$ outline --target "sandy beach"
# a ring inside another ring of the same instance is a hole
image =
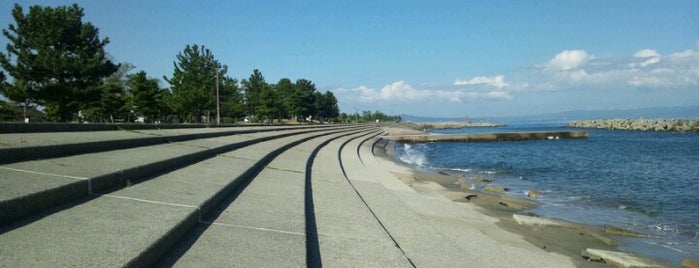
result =
[[[419,171],[401,163],[397,163],[392,160],[393,152],[391,146],[384,146],[374,151],[377,157],[384,161],[390,161],[406,169],[397,169],[393,171],[400,180],[417,192],[428,196],[437,193],[453,202],[461,204],[489,219],[487,224],[479,224],[477,228],[481,228],[482,232],[495,239],[510,234],[515,234],[527,243],[543,251],[554,254],[552,256],[565,256],[575,267],[613,267],[608,263],[595,259],[584,258],[585,250],[590,248],[614,251],[617,250],[618,242],[604,232],[603,228],[554,219],[557,225],[537,225],[519,224],[512,215],[522,215],[526,218],[539,218],[539,216],[527,211],[537,206],[536,198],[516,198],[508,196],[502,187],[487,187],[491,181],[481,181],[483,178],[465,177],[461,174],[437,173],[431,173]],[[404,135],[415,134],[420,131],[384,127],[389,135]],[[478,183],[486,186],[487,190],[472,190],[472,183]],[[669,266],[643,256],[638,256],[660,267]],[[562,267],[568,263],[561,263]]]

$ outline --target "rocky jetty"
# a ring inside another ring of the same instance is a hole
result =
[[[642,118],[638,119],[630,119],[625,119],[590,120],[574,121],[568,124],[568,127],[581,128],[594,128],[603,129],[626,130],[651,131],[663,131],[686,132],[699,132],[699,119],[694,120],[678,119],[646,119]]]

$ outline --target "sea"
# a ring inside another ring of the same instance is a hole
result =
[[[648,238],[614,237],[623,244],[618,249],[622,251],[638,252],[673,265],[679,265],[684,258],[699,260],[699,133],[649,132],[613,130],[585,129],[588,133],[588,139],[572,140],[558,139],[526,141],[466,143],[394,144],[396,153],[393,159],[427,172],[446,172],[470,178],[477,176],[492,180],[492,184],[508,188],[511,196],[526,198],[527,191],[535,189],[543,195],[535,200],[540,204],[532,212],[542,216],[562,219],[601,227],[607,224],[648,234]],[[569,131],[564,122],[543,123],[528,123],[495,128],[468,128],[431,131],[436,134],[539,131]],[[478,189],[485,185],[473,185]]]

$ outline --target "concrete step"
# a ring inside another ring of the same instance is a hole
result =
[[[279,137],[234,150],[121,189],[109,193],[93,192],[91,197],[69,205],[56,212],[3,228],[0,237],[0,263],[9,267],[72,266],[110,267],[115,266],[149,266],[178,241],[203,221],[201,217],[215,211],[216,205],[246,185],[261,172],[274,178],[280,175],[299,174],[294,171],[295,165],[267,165],[279,154],[306,141],[330,135],[344,135],[366,130],[362,128],[331,129],[285,137]],[[259,193],[275,194],[269,189],[261,188]],[[301,156],[307,157],[313,153],[299,150]],[[258,200],[251,200],[251,205],[257,204]],[[259,212],[250,205],[251,212]],[[272,220],[281,220],[278,216]]]
[[[352,186],[343,173],[343,167],[340,153],[348,143],[378,134],[378,133],[368,133],[368,134],[335,141],[322,150],[317,159],[317,165],[330,168],[314,170],[313,176],[316,215],[322,264],[331,267],[345,266],[352,267],[411,267],[410,262],[384,229],[373,213]],[[350,151],[356,148],[346,148]]]
[[[105,152],[87,154],[44,160],[39,160],[0,165],[0,221],[1,225],[37,212],[44,210],[87,196],[91,193],[117,187],[123,187],[162,173],[235,149],[267,140],[316,131],[328,130],[321,128],[289,130],[261,132],[156,145]],[[346,127],[330,129],[344,129]]]
[[[36,133],[20,133],[0,134],[0,164],[17,162],[99,152],[183,141],[269,131],[276,131],[306,128],[318,128],[324,126],[286,126],[258,127],[200,128],[166,129],[123,131],[80,132]]]
[[[310,184],[307,176],[310,166],[309,161],[313,161],[317,150],[329,141],[355,135],[347,132],[311,139],[284,152],[259,173],[253,181],[238,194],[228,200],[226,205],[199,225],[194,232],[177,245],[158,265],[168,267],[172,266],[187,267],[197,266],[208,267],[224,267],[234,265],[245,267],[276,267],[309,265],[319,260],[309,253],[314,251],[316,229],[312,224],[316,219],[318,202],[308,197],[317,191],[314,184]],[[245,148],[241,150],[252,150],[248,154],[259,153],[253,148]]]

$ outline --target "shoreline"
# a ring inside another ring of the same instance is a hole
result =
[[[495,187],[484,190],[471,190],[471,183],[477,183],[488,186],[490,181],[480,182],[474,182],[473,178],[465,178],[465,175],[442,172],[427,172],[418,170],[414,167],[399,161],[395,161],[393,157],[394,153],[390,145],[376,150],[376,156],[381,157],[396,164],[407,168],[413,173],[409,176],[399,176],[400,181],[415,189],[435,183],[443,187],[442,194],[453,202],[471,204],[479,213],[499,220],[496,224],[502,230],[522,236],[524,240],[546,251],[563,255],[569,258],[577,267],[610,267],[611,263],[600,262],[594,258],[588,259],[587,249],[598,249],[610,251],[619,251],[620,244],[601,227],[549,218],[544,218],[527,211],[534,209],[539,205],[536,198],[521,198],[509,196],[503,188]],[[545,221],[554,220],[558,225],[519,224],[513,217],[519,217],[536,220],[540,219]],[[651,264],[658,265],[652,267],[673,267],[669,263],[634,252],[632,254]]]

